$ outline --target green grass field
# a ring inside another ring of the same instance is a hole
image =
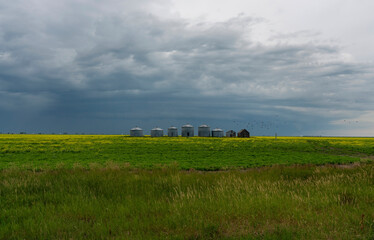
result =
[[[62,166],[71,167],[77,164],[88,168],[90,164],[99,164],[104,165],[108,162],[131,165],[132,167],[153,169],[160,166],[176,164],[182,169],[213,170],[253,167],[286,164],[284,165],[305,164],[324,164],[328,163],[347,164],[372,158],[374,154],[374,138],[300,138],[284,137],[279,139],[260,137],[246,139],[232,138],[170,138],[166,137],[160,138],[145,137],[141,138],[134,138],[122,136],[86,136],[64,135],[0,135],[0,169],[14,167],[26,169],[50,169]]]
[[[197,138],[134,138],[118,136],[18,135],[0,135],[0,239],[374,239],[374,138],[270,138],[231,139]]]

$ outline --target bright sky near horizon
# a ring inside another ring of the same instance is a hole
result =
[[[309,135],[374,136],[374,60],[374,49],[371,45],[374,40],[374,1],[332,0],[327,1],[285,0],[281,1],[199,0],[141,0],[137,1],[121,0],[96,1],[92,0],[64,0],[58,1],[36,0],[0,1],[0,132],[14,132],[127,133],[132,126],[139,125],[148,131],[155,126],[166,128],[171,125],[179,126],[188,122],[197,126],[205,123],[225,130],[247,128],[255,135]]]

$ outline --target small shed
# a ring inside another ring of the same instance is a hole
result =
[[[212,137],[223,137],[224,135],[224,131],[222,129],[216,128],[212,130]]]
[[[234,130],[230,130],[226,132],[226,137],[236,137],[236,132]]]
[[[153,128],[151,131],[151,137],[163,137],[164,133],[163,134],[163,129],[159,128]]]
[[[194,127],[192,125],[188,124],[184,125],[182,127],[182,137],[193,137],[194,135]]]
[[[238,132],[238,137],[243,138],[249,138],[250,136],[249,130],[248,132],[246,129],[243,129]]]
[[[168,137],[178,137],[178,131],[177,127],[169,127],[168,130]]]
[[[136,128],[132,128],[130,131],[130,136],[135,137],[141,137],[145,136],[143,134],[143,129],[142,129],[138,127],[134,127]]]

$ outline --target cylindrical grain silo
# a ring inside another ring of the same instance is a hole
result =
[[[163,129],[159,128],[153,128],[151,131],[151,137],[163,137],[164,133],[163,135]]]
[[[134,127],[136,128],[132,128],[130,131],[130,136],[135,137],[141,137],[145,136],[143,134],[143,129],[142,129],[138,127]]]
[[[182,137],[193,137],[194,135],[194,127],[192,125],[188,124],[184,125],[182,127]]]
[[[178,137],[178,131],[177,127],[169,127],[168,130],[168,136],[171,137]]]
[[[211,135],[210,127],[207,125],[202,125],[198,127],[198,136],[201,137],[210,137]]]
[[[222,129],[216,128],[217,129],[213,129],[212,132],[212,137],[223,137],[224,135],[224,131]]]

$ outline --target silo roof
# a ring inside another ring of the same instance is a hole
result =
[[[209,126],[205,124],[204,124],[199,127],[201,128],[208,128]]]
[[[188,124],[184,125],[181,127],[194,127],[192,125]]]
[[[216,128],[211,131],[216,131],[223,132],[223,130],[218,128]]]
[[[163,129],[157,127],[155,128],[151,129],[154,130],[162,131]]]
[[[130,129],[132,130],[143,130],[143,129],[139,127],[135,127],[135,128]]]
[[[172,129],[177,129],[177,127],[171,127],[167,128],[171,130]]]

